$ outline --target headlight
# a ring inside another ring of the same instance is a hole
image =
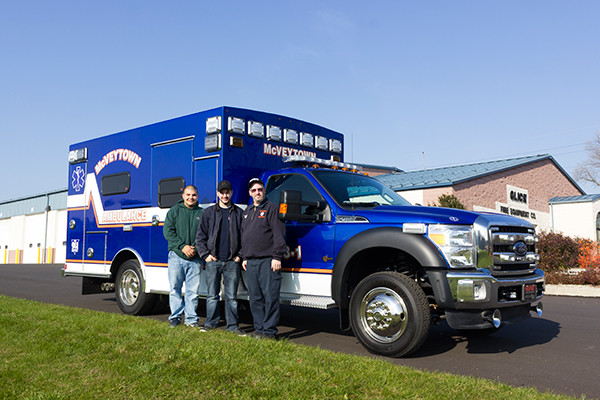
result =
[[[473,227],[462,225],[430,225],[428,231],[428,236],[440,249],[448,261],[451,268],[470,268],[474,267],[475,258],[474,256],[475,252],[473,240]]]

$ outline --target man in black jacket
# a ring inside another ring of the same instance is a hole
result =
[[[200,257],[206,262],[206,281],[207,285],[206,318],[202,331],[213,329],[218,325],[220,318],[218,303],[222,276],[223,280],[225,301],[225,315],[227,330],[241,335],[245,335],[239,328],[238,322],[237,299],[237,291],[240,278],[240,230],[242,214],[242,210],[231,202],[232,188],[230,181],[224,180],[218,183],[217,190],[218,203],[204,210],[196,235],[196,248]]]
[[[263,182],[258,178],[252,178],[249,183],[249,193],[254,202],[243,212],[242,227],[242,248],[241,252],[243,260],[242,265],[246,273],[246,280],[255,331],[252,336],[259,338],[275,338],[280,311],[281,261],[287,249],[285,238],[285,225],[278,217],[278,210],[276,205],[267,199]]]

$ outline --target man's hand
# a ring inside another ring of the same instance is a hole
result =
[[[209,254],[204,261],[208,263],[209,262],[217,261],[217,258],[212,255]]]
[[[248,260],[243,260],[242,263],[242,267],[244,271],[246,271],[247,261]]]
[[[189,245],[185,245],[182,249],[182,251],[186,256],[190,258],[193,257],[196,253],[196,251],[194,247]]]
[[[274,272],[280,270],[281,268],[281,261],[279,260],[272,259],[271,264],[271,268]]]

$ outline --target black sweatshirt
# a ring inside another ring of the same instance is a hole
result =
[[[247,207],[243,214],[241,229],[241,249],[240,253],[243,259],[271,257],[281,261],[287,250],[285,239],[285,224],[278,217],[278,210],[275,204],[266,199],[260,205],[256,206],[253,204]]]

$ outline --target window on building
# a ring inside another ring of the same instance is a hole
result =
[[[600,213],[597,214],[596,225],[596,239],[600,244]]]

